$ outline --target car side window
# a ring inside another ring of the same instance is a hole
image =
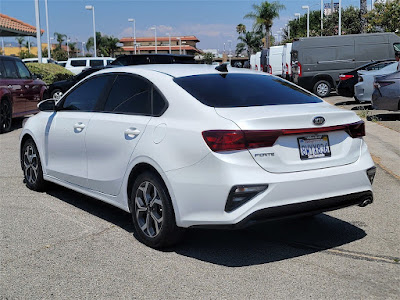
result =
[[[61,110],[90,111],[95,111],[101,97],[102,97],[108,86],[108,82],[111,76],[99,76],[97,77],[93,77],[84,82],[77,87],[70,93],[66,96],[62,106]]]
[[[70,62],[71,66],[76,67],[82,67],[86,66],[86,60],[73,60]]]
[[[103,66],[103,60],[90,60],[89,63],[90,61],[90,66],[93,67],[99,66]]]
[[[147,115],[151,115],[151,100],[150,96],[151,86],[147,81],[140,77],[128,75],[118,75],[114,82],[104,107],[104,112]]]
[[[0,59],[0,78],[5,78],[5,74],[3,64],[3,63]]]
[[[4,60],[3,63],[5,70],[5,77],[8,78],[13,79],[17,79],[19,78],[18,74],[17,69],[13,61],[11,60]]]
[[[25,65],[21,62],[20,61],[16,61],[16,66],[17,66],[20,77],[20,78],[25,79],[31,79],[31,75],[29,71]]]
[[[152,96],[153,104],[153,116],[159,116],[165,111],[167,104],[165,100],[158,90],[154,88],[153,89],[153,98]]]

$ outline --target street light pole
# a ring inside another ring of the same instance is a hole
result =
[[[133,42],[134,50],[134,54],[137,54],[136,49],[136,26],[135,19],[131,18],[127,20],[129,21],[127,22],[133,22]]]
[[[82,42],[82,54],[84,58],[85,54],[84,45],[87,43],[83,42]]]
[[[307,9],[307,37],[309,37],[309,6],[302,6],[303,9]]]
[[[341,0],[339,0],[339,20],[338,33],[339,37],[341,34]]]
[[[323,36],[323,19],[324,13],[323,4],[323,0],[321,0],[321,36]]]
[[[294,16],[295,14],[295,19],[296,17],[298,21],[299,20],[301,15],[300,13],[295,13]]]
[[[169,54],[171,54],[171,37],[170,33],[166,33],[169,37]]]
[[[157,36],[156,29],[156,25],[155,25],[149,29],[154,30],[155,34],[155,52],[157,55]]]
[[[90,5],[86,5],[85,8],[85,9],[90,10],[92,10],[93,14],[93,30],[94,46],[94,57],[97,57],[97,51],[96,38],[95,21],[95,10],[94,6]]]
[[[35,10],[36,28],[37,45],[38,59],[38,63],[42,63],[42,55],[41,42],[40,23],[40,19],[39,4],[39,0],[35,0]]]
[[[69,59],[69,44],[70,40],[68,37],[66,41],[67,45],[67,56]]]
[[[48,58],[49,60],[51,56],[50,51],[50,41],[49,28],[48,11],[48,2],[49,1],[45,0],[45,4],[46,18],[46,22],[47,38],[47,46]]]
[[[179,40],[179,54],[181,54],[181,38],[180,37],[176,38]],[[225,45],[225,44],[224,43],[224,45]]]

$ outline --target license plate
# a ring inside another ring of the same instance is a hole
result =
[[[314,158],[330,157],[331,153],[328,135],[312,135],[314,136],[298,137],[298,141],[300,156],[301,160],[313,159]]]

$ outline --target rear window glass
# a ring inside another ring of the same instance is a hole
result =
[[[242,107],[255,106],[278,105],[297,104],[316,103],[323,102],[319,98],[308,92],[288,82],[272,76],[252,74],[207,74],[205,75],[199,75],[176,78],[174,80],[177,84],[202,103],[208,106],[215,107]]]
[[[72,60],[71,62],[71,66],[78,67],[86,66],[86,60]]]

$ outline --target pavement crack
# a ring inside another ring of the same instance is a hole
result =
[[[329,248],[318,246],[307,244],[296,242],[289,242],[288,245],[292,247],[297,248],[312,250],[316,250],[321,252],[328,253],[334,255],[346,257],[355,259],[371,261],[377,262],[381,262],[400,265],[400,258],[396,257],[371,254],[355,251],[348,250],[337,248]]]

